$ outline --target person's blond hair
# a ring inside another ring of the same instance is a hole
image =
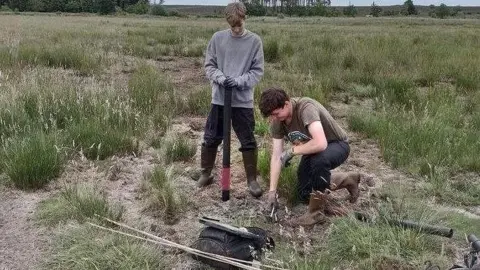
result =
[[[241,2],[235,2],[233,3],[228,4],[225,10],[225,15],[226,19],[230,26],[234,27],[235,26],[240,26],[243,19],[244,21],[246,14],[246,9],[245,5]]]

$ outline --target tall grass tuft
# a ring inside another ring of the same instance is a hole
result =
[[[168,136],[165,139],[163,146],[165,154],[165,162],[168,164],[177,161],[189,161],[195,154],[196,150],[196,146],[194,142],[188,138],[182,136],[175,138]]]
[[[57,143],[56,138],[52,135],[45,134],[41,132],[37,132],[25,137],[15,137],[5,143],[2,156],[4,171],[17,188],[24,189],[37,189],[41,188],[60,174],[63,168],[64,163],[64,159],[57,149]]]
[[[182,204],[171,184],[173,173],[173,167],[168,167],[156,166],[151,173],[144,175],[144,178],[151,188],[149,191],[150,195],[150,203],[146,209],[147,211],[151,212],[155,215],[159,214],[167,224],[172,224],[176,223],[179,217],[179,213],[182,208]]]
[[[291,165],[281,170],[278,186],[278,191],[280,196],[287,198],[287,202],[291,204],[295,204],[299,199],[299,195],[297,191],[297,183],[298,185],[297,176],[298,160],[292,160]],[[271,157],[270,150],[266,148],[259,149],[257,166],[259,173],[263,179],[270,179],[270,163]]]
[[[141,64],[132,76],[128,82],[129,96],[132,102],[133,108],[141,112],[146,116],[153,121],[154,127],[161,130],[165,130],[169,123],[171,118],[174,116],[178,109],[177,98],[176,98],[173,86],[164,74],[161,73],[153,67],[146,64]]]
[[[37,217],[40,222],[48,226],[54,226],[71,220],[75,220],[82,223],[88,220],[98,219],[98,216],[108,218],[112,220],[119,221],[123,214],[124,208],[118,204],[114,205],[110,205],[105,195],[100,192],[94,187],[83,184],[83,185],[78,184],[73,186],[64,188],[58,196],[46,200],[40,203]]]
[[[33,65],[40,65],[54,67],[58,67],[76,70],[81,75],[91,75],[99,72],[103,66],[104,59],[99,55],[88,51],[84,48],[73,43],[69,44],[55,45],[57,46],[28,43],[21,43],[18,48],[17,56],[18,62]]]
[[[270,39],[266,41],[264,47],[264,53],[265,61],[268,62],[275,62],[279,60],[280,58],[280,48],[276,39]]]
[[[53,248],[50,256],[45,260],[44,267],[48,269],[60,270],[61,269],[82,270],[87,269],[91,270],[100,269],[138,270],[149,269],[164,269],[168,268],[164,257],[161,250],[143,241],[111,232],[104,231],[90,226],[85,225],[83,226],[69,226],[62,230],[56,236],[53,243]]]
[[[91,121],[83,121],[75,125],[70,126],[67,131],[68,136],[67,139],[69,145],[73,145],[76,149],[82,151],[83,155],[89,159],[94,160],[96,159],[103,160],[110,156],[118,154],[129,154],[138,152],[138,142],[136,142],[126,133],[123,130],[117,129],[111,126],[103,124],[93,118]]]
[[[270,131],[268,119],[263,117],[260,112],[259,109],[256,109],[255,112],[255,126],[254,133],[261,136],[265,136],[269,134],[269,129]]]
[[[174,93],[173,87],[163,74],[159,72],[153,67],[146,64],[141,64],[133,74],[128,83],[129,95],[135,108],[145,113],[151,114],[158,111],[160,113],[171,113],[172,104],[175,104]]]
[[[212,91],[210,87],[202,87],[201,89],[190,92],[187,97],[183,104],[182,113],[195,115],[204,116],[208,115],[211,103],[211,91]]]

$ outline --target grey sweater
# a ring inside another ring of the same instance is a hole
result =
[[[247,30],[241,37],[233,37],[230,29],[216,32],[208,43],[204,65],[207,77],[210,81],[212,88],[212,104],[220,105],[224,105],[224,91],[223,84],[226,76],[233,77],[239,86],[232,94],[232,107],[253,108],[254,91],[254,87],[260,80],[264,73],[264,58],[262,41],[258,35]]]

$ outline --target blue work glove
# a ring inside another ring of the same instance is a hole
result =
[[[290,161],[293,157],[294,155],[292,149],[288,149],[283,152],[280,157],[282,168],[285,168],[289,166],[290,165]]]
[[[238,85],[234,78],[230,77],[231,76],[226,76],[226,78],[224,82],[224,87],[229,88],[234,88],[238,87]]]

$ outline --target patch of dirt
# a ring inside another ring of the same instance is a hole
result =
[[[321,240],[329,224],[318,225],[308,231],[301,228],[290,228],[277,224],[266,223],[261,210],[266,196],[255,200],[248,192],[241,154],[238,150],[240,145],[233,131],[231,150],[231,200],[222,203],[219,181],[222,165],[222,147],[219,148],[215,168],[215,181],[212,185],[198,189],[190,174],[199,168],[200,160],[200,149],[205,121],[204,117],[177,117],[169,130],[175,137],[184,136],[195,140],[197,147],[196,153],[190,162],[175,162],[175,171],[179,172],[172,183],[175,193],[183,195],[185,210],[179,214],[179,220],[175,225],[165,224],[161,218],[152,216],[142,211],[146,204],[142,188],[143,174],[153,169],[159,162],[159,150],[151,148],[144,150],[139,156],[113,157],[101,163],[79,159],[70,161],[60,179],[48,189],[31,193],[23,192],[7,187],[0,190],[0,269],[31,269],[37,267],[41,259],[48,251],[52,232],[41,226],[36,225],[33,219],[34,212],[39,202],[53,195],[63,184],[82,183],[91,183],[106,193],[111,202],[121,203],[126,209],[123,222],[129,225],[183,245],[191,245],[197,238],[203,227],[197,220],[204,215],[230,224],[259,225],[272,232],[274,237],[281,236],[291,241],[292,245],[307,251]],[[328,105],[334,117],[349,134],[351,151],[347,161],[333,172],[344,172],[357,171],[363,173],[360,197],[356,204],[349,204],[348,199],[348,192],[344,190],[334,192],[334,196],[351,210],[369,209],[376,190],[386,184],[416,182],[412,177],[393,169],[384,162],[379,147],[374,141],[348,130],[346,116],[351,106],[369,106],[369,104],[344,103],[339,98]],[[205,75],[199,66],[200,60],[195,58],[167,58],[156,62],[157,67],[171,76],[178,91],[185,91],[206,83]],[[173,254],[171,261],[171,269],[196,269],[200,265],[185,254]],[[282,208],[281,212],[294,216],[304,214],[306,205],[298,205],[290,209]],[[264,190],[268,190],[268,182],[259,179]],[[257,137],[259,144],[269,142],[262,142],[262,137]],[[285,206],[284,198],[280,198],[281,205]],[[374,180],[374,187],[369,183],[368,179]],[[128,74],[127,70],[118,72]]]
[[[0,192],[0,269],[5,270],[11,270],[32,269],[42,261],[43,255],[49,248],[50,239],[52,234],[48,230],[41,226],[36,225],[34,221],[34,216],[37,204],[44,199],[50,196],[50,191],[23,192],[12,188],[2,188]]]
[[[206,77],[203,67],[204,63],[202,57],[163,57],[154,62],[155,64],[160,71],[168,75],[171,79],[178,93],[181,94],[190,92],[199,86],[208,86],[209,82]]]

